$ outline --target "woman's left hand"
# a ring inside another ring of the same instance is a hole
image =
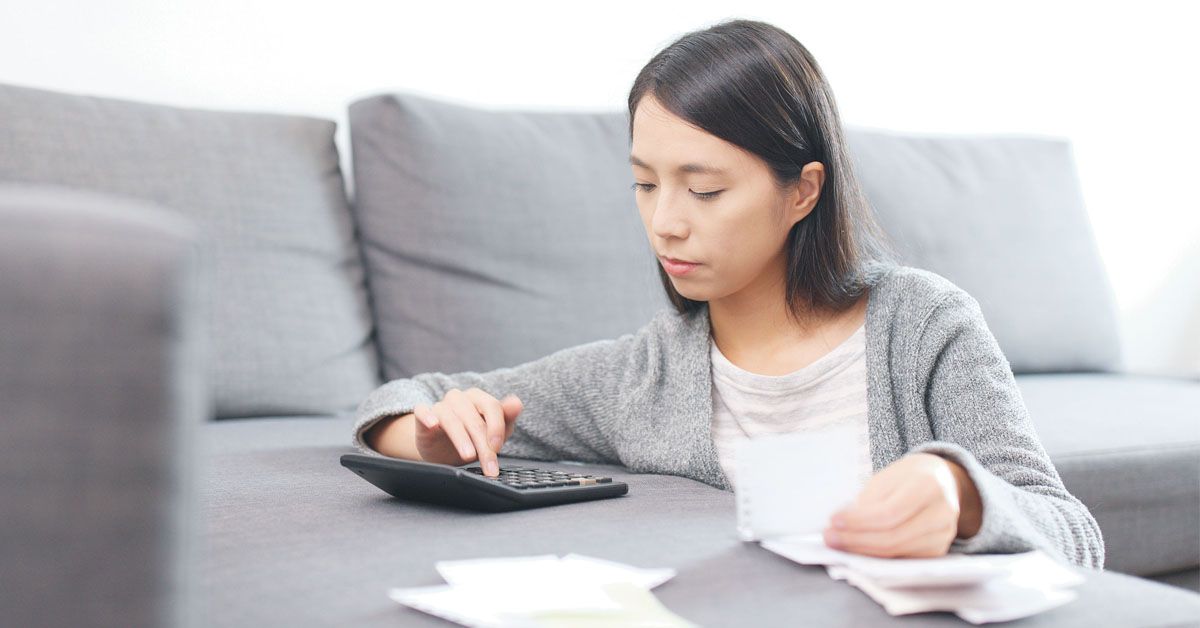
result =
[[[871,477],[853,503],[834,514],[824,534],[825,543],[833,549],[881,557],[934,557],[945,555],[956,536],[970,537],[979,529],[981,510],[978,492],[964,469],[956,463],[931,453],[919,452],[904,456]]]

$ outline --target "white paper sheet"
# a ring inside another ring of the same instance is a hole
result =
[[[993,559],[989,556],[970,556],[962,554],[949,554],[935,558],[883,558],[841,551],[827,547],[821,534],[799,535],[763,540],[761,546],[801,564],[838,565],[847,565],[885,586],[936,586],[974,584],[1007,574],[1009,570],[1008,565],[1011,561],[1006,554]]]
[[[393,588],[387,593],[396,602],[464,625],[492,628],[538,625],[529,617],[550,613],[588,614],[599,618],[608,614],[626,621],[631,611],[605,592],[608,584],[619,583],[648,591],[673,577],[677,572],[669,567],[644,569],[612,561],[572,553],[560,558],[553,554],[439,561],[434,566],[448,584],[422,587]],[[659,613],[662,625],[678,626],[686,623]]]
[[[744,541],[823,531],[833,514],[853,501],[861,489],[857,474],[858,446],[854,430],[842,427],[818,431],[754,437],[735,444],[735,464],[738,482],[735,500],[738,508],[737,521],[739,538]]]
[[[831,565],[826,568],[832,578],[846,581],[862,590],[893,616],[934,611],[950,611],[972,623],[979,624],[1017,619],[1046,611],[1076,599],[1076,592],[1045,586],[1028,586],[1015,576],[1000,576],[975,585],[935,587],[924,586],[917,588],[885,586],[848,566]]]

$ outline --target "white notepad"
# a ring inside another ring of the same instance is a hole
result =
[[[852,503],[862,488],[858,475],[858,445],[855,430],[840,426],[823,430],[754,437],[735,444],[737,528],[740,540],[751,541],[822,532],[835,512]]]

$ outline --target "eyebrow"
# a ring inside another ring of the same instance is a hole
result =
[[[727,170],[707,164],[699,163],[686,163],[677,167],[676,171],[682,173],[716,174],[716,175],[727,174]],[[629,163],[633,165],[649,168],[651,167],[637,156],[631,154],[629,158]]]

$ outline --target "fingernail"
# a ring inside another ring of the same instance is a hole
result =
[[[498,474],[497,463],[494,461],[488,461],[486,464],[486,472],[493,475]]]
[[[846,529],[846,523],[844,518],[840,516],[836,516],[833,520],[834,527],[841,529]]]
[[[835,532],[829,532],[827,535],[827,544],[835,546],[841,544],[841,537]]]

